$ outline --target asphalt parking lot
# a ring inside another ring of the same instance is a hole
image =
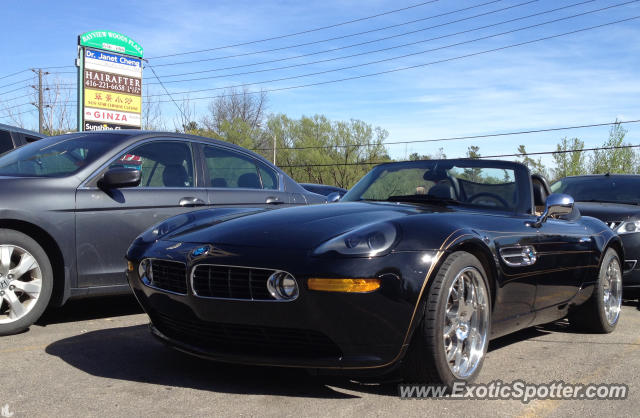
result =
[[[271,415],[286,416],[317,415],[326,416],[377,415],[438,416],[548,416],[583,415],[637,416],[640,398],[640,312],[636,302],[625,304],[618,328],[612,335],[577,334],[566,331],[563,323],[533,328],[493,341],[479,380],[483,383],[498,379],[508,382],[519,379],[535,384],[560,380],[576,383],[625,383],[629,385],[629,399],[614,401],[571,401],[539,400],[526,404],[513,400],[399,400],[395,383],[363,383],[340,377],[318,377],[296,369],[279,369],[218,364],[200,360],[168,349],[150,337],[147,328],[147,319],[130,296],[69,302],[64,308],[50,310],[28,332],[0,339],[0,408],[14,417],[31,416],[172,416]]]

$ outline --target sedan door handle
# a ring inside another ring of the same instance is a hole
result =
[[[179,204],[182,207],[188,207],[203,206],[206,204],[203,200],[196,197],[182,197],[184,198],[180,199]]]
[[[272,197],[267,197],[265,201],[266,204],[284,204],[285,202],[279,200],[279,199],[280,198],[271,196]]]

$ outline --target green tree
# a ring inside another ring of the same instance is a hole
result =
[[[584,142],[577,138],[567,139],[565,136],[561,141],[556,148],[557,153],[553,154],[553,158],[555,163],[555,168],[553,169],[554,179],[555,180],[563,177],[587,174],[587,169],[586,154],[582,151],[584,148]]]
[[[620,123],[615,123],[610,130],[608,139],[603,143],[602,147],[612,149],[597,150],[593,152],[590,162],[590,170],[593,174],[616,173],[634,173],[634,164],[637,158],[636,154],[632,148],[618,148],[630,145],[629,143],[624,141],[627,131]]]
[[[383,143],[388,135],[387,131],[358,120],[333,122],[323,115],[316,115],[312,117],[305,117],[295,120],[281,114],[270,116],[267,121],[264,136],[276,139],[276,163],[280,166],[298,182],[324,183],[349,188],[373,167],[374,163],[382,162],[391,160]]]
[[[516,159],[528,167],[532,174],[539,174],[547,178],[548,177],[548,171],[542,162],[541,158],[535,159],[529,156],[526,150],[526,145],[520,144],[517,150],[519,157]]]

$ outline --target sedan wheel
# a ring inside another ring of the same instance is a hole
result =
[[[33,255],[23,248],[11,245],[0,245],[0,324],[13,322],[22,318],[33,309],[40,295],[42,284],[42,274],[39,265]]]
[[[443,332],[443,342],[447,360],[451,372],[458,378],[463,379],[473,374],[477,368],[484,354],[488,337],[489,310],[486,287],[481,273],[475,267],[467,267],[458,274],[449,288],[445,318],[445,324]]]
[[[421,321],[414,333],[409,350],[403,361],[403,380],[418,383],[442,384],[451,388],[456,381],[471,382],[476,378],[481,368],[487,350],[490,332],[491,297],[486,274],[482,264],[475,256],[467,252],[459,251],[448,256],[439,268],[435,277],[430,278],[423,296],[423,311]]]
[[[48,257],[40,245],[27,235],[13,230],[0,229],[0,335],[7,335],[19,332],[27,328],[39,318],[45,309],[51,296],[53,284],[53,277],[51,265]]]

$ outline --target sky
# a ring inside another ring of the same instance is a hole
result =
[[[177,101],[188,99],[196,114],[204,114],[211,97],[224,93],[224,87],[250,83],[250,90],[271,90],[358,77],[354,79],[268,93],[268,111],[295,118],[323,114],[333,120],[359,119],[389,131],[388,142],[466,136],[640,119],[640,18],[532,43],[537,39],[640,16],[640,0],[594,13],[586,13],[627,2],[623,1],[438,0],[423,5],[424,0],[325,0],[321,1],[269,0],[176,0],[87,2],[73,1],[55,2],[30,0],[4,1],[0,44],[0,77],[29,68],[50,67],[48,78],[74,85],[78,34],[93,30],[110,30],[126,34],[143,46],[145,57]],[[388,146],[392,158],[405,158],[409,153],[435,154],[441,146],[448,157],[463,157],[469,145],[478,145],[483,156],[516,152],[518,144],[525,144],[529,152],[552,151],[563,136],[581,138],[587,147],[600,145],[607,139],[608,126],[551,133]],[[26,102],[32,73],[25,72],[0,81],[0,122],[10,122],[1,108]],[[148,65],[142,82],[146,93],[164,94]],[[171,130],[178,110],[165,94],[162,110]],[[17,109],[22,110],[26,127],[37,126],[37,114],[30,104]],[[638,143],[639,124],[627,124],[629,142]],[[215,48],[211,51],[162,58],[158,56]],[[323,29],[317,29],[379,14],[384,15]],[[486,51],[521,43],[526,44],[490,52]],[[218,78],[186,81],[179,80],[214,76]],[[198,71],[210,71],[193,75],[175,75]],[[70,95],[75,101],[75,88],[71,86]],[[252,42],[275,37],[280,39]]]

